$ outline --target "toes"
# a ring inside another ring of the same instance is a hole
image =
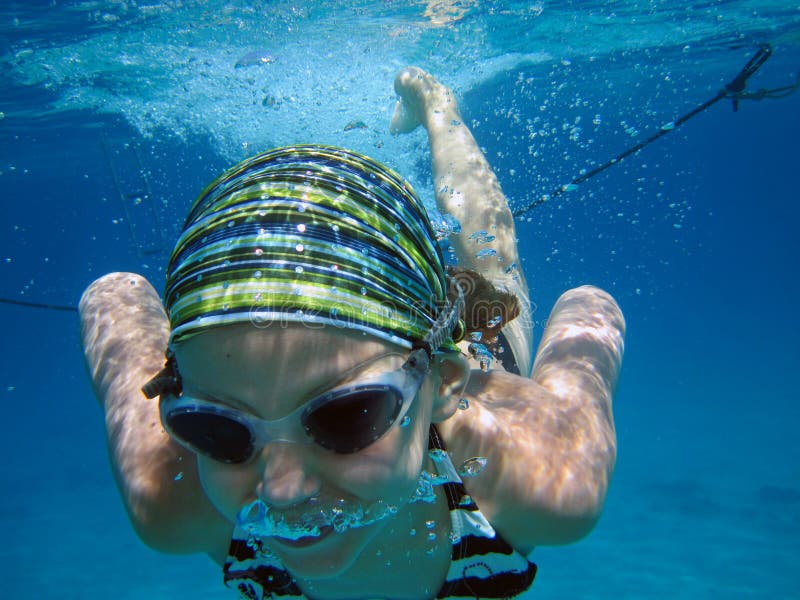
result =
[[[396,93],[402,96],[411,89],[415,82],[420,81],[428,74],[418,67],[410,66],[401,70],[397,75],[395,79],[394,86]]]

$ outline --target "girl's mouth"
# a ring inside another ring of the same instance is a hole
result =
[[[350,529],[364,527],[389,517],[397,512],[397,507],[380,500],[365,507],[358,503],[341,500],[331,505],[320,505],[316,499],[311,499],[305,504],[289,510],[275,511],[260,499],[252,502],[242,508],[237,516],[237,524],[250,534],[259,537],[271,537],[290,547],[300,547],[312,545],[333,532],[341,533]]]
[[[327,537],[335,531],[333,526],[326,525],[319,528],[319,534],[317,535],[304,536],[293,539],[281,537],[282,536],[277,535],[271,536],[281,544],[293,548],[305,548],[317,544]]]

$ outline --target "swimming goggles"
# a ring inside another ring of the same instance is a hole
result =
[[[267,443],[277,441],[300,443],[315,443],[338,454],[355,453],[372,444],[388,432],[397,421],[402,421],[417,394],[430,367],[430,359],[425,349],[415,349],[400,369],[334,388],[308,401],[285,417],[275,420],[265,420],[248,413],[186,394],[162,396],[160,404],[161,421],[171,437],[189,450],[227,464],[240,464],[248,462]]]
[[[275,420],[264,420],[253,415],[184,393],[173,350],[168,350],[166,366],[142,387],[142,391],[147,398],[160,397],[160,414],[162,423],[169,434],[187,449],[224,463],[239,464],[249,461],[256,452],[270,441],[286,441],[300,443],[315,443],[336,453],[345,454],[355,453],[372,444],[389,431],[396,421],[402,421],[428,373],[433,355],[449,337],[463,338],[464,326],[460,318],[465,303],[462,289],[456,283],[457,297],[447,303],[423,340],[414,342],[410,356],[399,369],[352,384],[336,387],[310,400],[285,417]]]

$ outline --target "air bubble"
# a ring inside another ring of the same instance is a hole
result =
[[[410,424],[411,420],[410,416],[406,415],[402,418],[400,425],[401,429],[406,427]]]
[[[441,463],[447,459],[447,452],[441,449],[435,448],[428,451],[428,456],[432,459],[434,463]]]
[[[306,225],[301,223],[302,224],[298,224],[297,227],[298,232],[303,233],[306,231]]]
[[[475,477],[481,473],[485,468],[488,462],[487,458],[483,457],[473,457],[466,460],[459,469],[458,474],[462,477]]]
[[[452,215],[446,213],[432,219],[431,221],[437,240],[441,240],[453,234],[460,234],[462,229],[460,222]]]
[[[501,316],[497,316],[487,321],[487,326],[490,328],[494,328],[498,327],[501,323],[502,322],[502,318]]]
[[[304,270],[302,266],[296,266],[295,268],[295,272],[298,274],[303,273]]]
[[[493,356],[486,346],[478,342],[471,342],[468,347],[468,351],[473,357],[479,361],[481,369],[484,371],[488,371],[492,365]]]
[[[254,255],[261,256],[263,253],[263,249],[259,248],[256,248],[254,252],[256,254]]]
[[[434,520],[429,520],[425,522],[425,525],[428,530],[432,530],[435,527],[436,523]]]
[[[298,244],[295,246],[295,250],[299,253],[302,253],[304,250],[304,245],[302,244]]]
[[[257,280],[258,279],[262,277],[262,271],[258,270],[254,272],[254,276]]]
[[[261,500],[257,500],[243,507],[237,515],[237,525],[250,535],[260,537],[277,536],[295,540],[305,537],[315,537],[320,535],[324,527],[332,526],[334,530],[340,533],[350,529],[364,527],[382,520],[397,512],[397,507],[379,500],[369,505],[364,505],[341,499],[334,503],[319,503],[314,497],[301,506],[279,510],[264,504]]]
[[[367,291],[365,287],[362,286],[360,290],[361,295],[366,295]]]
[[[459,399],[458,408],[460,410],[467,410],[469,407],[469,403],[468,399],[464,398]]]
[[[490,235],[484,230],[478,230],[470,235],[468,239],[471,241],[474,241],[479,244],[488,243],[494,240],[495,236]]]

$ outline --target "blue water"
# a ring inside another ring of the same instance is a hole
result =
[[[430,201],[432,194],[424,133],[395,138],[388,134],[393,74],[407,63],[425,67],[456,90],[464,113],[514,206],[522,206],[613,156],[716,94],[763,42],[773,43],[775,54],[750,82],[749,90],[792,84],[800,68],[800,8],[779,1],[459,3],[462,18],[435,26],[422,3],[157,2],[5,2],[0,3],[0,297],[73,307],[86,284],[112,270],[137,270],[160,287],[167,250],[192,199],[221,169],[254,152],[283,143],[318,142],[348,146],[394,165]],[[521,255],[537,307],[537,336],[556,297],[570,286],[591,282],[614,293],[628,318],[626,354],[615,406],[620,456],[603,517],[591,536],[572,546],[536,550],[540,572],[530,598],[800,598],[800,404],[796,384],[800,361],[797,170],[800,153],[800,93],[782,100],[744,101],[736,114],[724,100],[638,154],[517,221]],[[207,558],[161,556],[141,545],[126,520],[106,459],[101,416],[82,363],[75,314],[2,304],[0,395],[5,412],[0,440],[0,598],[224,598],[218,571]],[[146,181],[150,194],[139,203],[119,197]],[[237,59],[262,55],[273,59],[241,68]]]

